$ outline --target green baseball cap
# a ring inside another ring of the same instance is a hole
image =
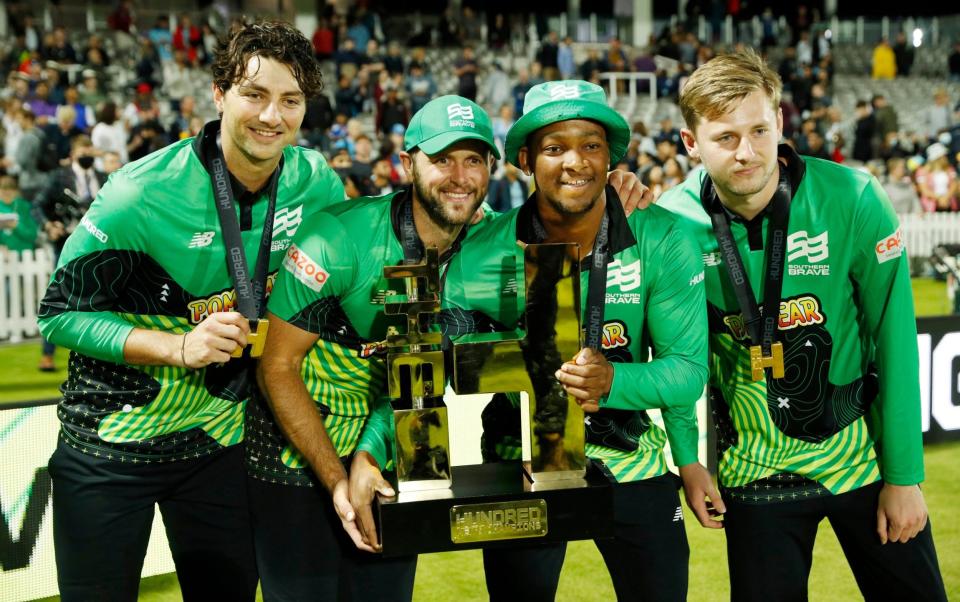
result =
[[[486,143],[496,158],[500,160],[500,153],[495,144],[490,118],[481,107],[472,101],[456,95],[446,95],[432,100],[425,105],[412,117],[404,136],[404,150],[409,151],[417,147],[429,155],[438,153],[456,142],[466,139],[475,139]]]
[[[608,106],[605,92],[600,86],[581,80],[564,80],[543,83],[531,88],[525,95],[523,116],[508,130],[505,147],[506,160],[518,167],[518,150],[526,145],[529,135],[541,128],[557,122],[576,119],[584,119],[598,122],[605,128],[610,151],[611,164],[617,164],[626,153],[630,138],[630,128],[625,119],[615,110]]]

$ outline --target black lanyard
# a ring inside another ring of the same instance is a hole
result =
[[[707,206],[721,253],[743,317],[744,325],[754,346],[760,346],[764,355],[768,355],[776,337],[785,262],[790,203],[793,193],[786,167],[780,165],[778,185],[771,201],[771,214],[769,218],[765,257],[764,293],[762,316],[753,290],[730,228],[729,217],[718,198],[709,177],[704,181],[703,198]]]
[[[586,302],[585,323],[585,346],[600,352],[603,331],[609,247],[608,243],[609,233],[609,216],[605,206],[601,223],[592,250]],[[542,242],[548,239],[547,233],[536,211],[531,213],[536,242]],[[608,186],[606,192],[607,198],[616,193]]]
[[[208,144],[206,155],[207,161],[207,168],[213,188],[216,207],[227,253],[228,270],[234,283],[237,310],[248,319],[253,320],[260,318],[265,307],[266,285],[279,176],[283,163],[283,157],[272,175],[268,187],[268,203],[253,278],[250,277],[238,219],[234,209],[234,195],[223,155],[218,131],[214,144]]]

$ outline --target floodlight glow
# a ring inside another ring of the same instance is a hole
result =
[[[919,28],[915,28],[913,31],[913,47],[920,47],[922,43],[923,37],[923,31]]]

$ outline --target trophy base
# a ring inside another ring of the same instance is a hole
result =
[[[375,514],[385,557],[491,547],[506,547],[586,539],[609,538],[613,536],[613,502],[612,481],[589,459],[584,478],[532,483],[526,475],[520,462],[503,462],[453,467],[453,488],[405,493],[389,498],[378,496],[375,502]]]

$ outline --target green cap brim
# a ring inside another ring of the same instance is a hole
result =
[[[480,141],[486,144],[491,150],[495,157],[499,160],[501,156],[495,144],[479,133],[466,132],[457,130],[441,133],[429,139],[422,141],[416,146],[428,155],[433,155],[460,141],[471,139]]]
[[[529,135],[541,128],[562,121],[577,119],[585,119],[600,123],[606,130],[610,153],[611,165],[615,165],[625,156],[630,140],[630,129],[628,123],[616,110],[598,103],[579,100],[568,100],[544,104],[523,115],[510,129],[506,139],[505,150],[506,160],[519,168],[518,157],[519,149],[526,145]]]

